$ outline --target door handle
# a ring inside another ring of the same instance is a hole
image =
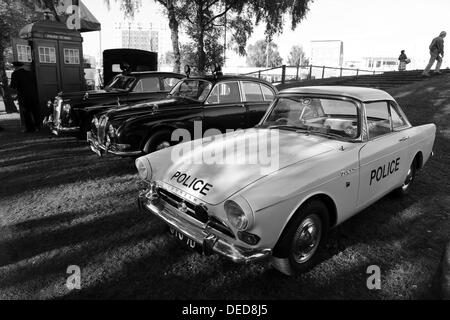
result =
[[[408,140],[409,140],[410,137],[408,136],[409,137],[404,137],[399,140],[399,142],[404,142]]]

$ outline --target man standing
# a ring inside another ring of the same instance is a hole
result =
[[[438,37],[434,38],[432,42],[429,47],[430,51],[430,59],[428,64],[423,72],[423,76],[428,77],[430,76],[429,72],[435,61],[437,61],[435,72],[437,74],[441,74],[440,69],[444,55],[444,39],[446,36],[446,32],[442,31]]]
[[[12,74],[10,87],[17,91],[19,106],[21,114],[26,129],[25,132],[31,132],[38,131],[40,126],[40,117],[38,96],[34,79],[31,71],[26,70],[22,62],[13,62],[15,70]]]

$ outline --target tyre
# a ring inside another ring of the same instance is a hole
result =
[[[319,261],[326,241],[329,228],[329,214],[328,209],[324,203],[318,200],[312,200],[303,205],[290,222],[282,234],[279,241],[274,249],[274,258],[273,263],[274,267],[284,274],[291,275],[307,272],[315,266]]]
[[[173,145],[172,141],[171,140],[171,132],[168,130],[162,130],[155,133],[150,137],[145,145],[144,150],[145,153],[147,154],[167,148]]]
[[[408,170],[407,175],[402,185],[402,186],[395,190],[395,194],[398,196],[404,196],[408,194],[415,179],[417,168],[416,159],[414,159]]]

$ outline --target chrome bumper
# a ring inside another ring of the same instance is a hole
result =
[[[138,202],[140,210],[148,211],[163,220],[166,224],[202,246],[205,252],[217,253],[237,263],[248,263],[254,261],[261,260],[271,255],[272,249],[252,249],[239,246],[232,243],[224,237],[220,237],[219,232],[211,228],[201,228],[188,221],[181,216],[184,215],[175,208],[161,200],[156,204],[151,203],[151,201],[145,197],[145,193],[143,191],[138,198]]]
[[[46,117],[43,121],[43,126],[49,127],[49,128],[54,135],[77,133],[81,130],[79,126],[73,127],[62,127],[60,124],[56,125],[54,123],[50,116]]]
[[[113,150],[104,145],[99,143],[96,139],[92,137],[92,133],[91,132],[87,132],[87,140],[90,145],[91,150],[101,157],[108,154],[108,153],[119,156],[138,156],[142,154],[142,152],[140,151],[121,151]]]

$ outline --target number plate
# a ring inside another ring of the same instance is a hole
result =
[[[201,246],[199,245],[193,240],[188,237],[182,233],[171,227],[169,227],[169,231],[171,235],[178,239],[178,240],[182,242],[190,248],[200,253],[203,251]]]

